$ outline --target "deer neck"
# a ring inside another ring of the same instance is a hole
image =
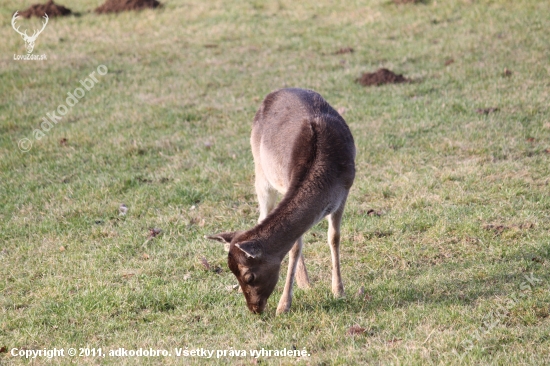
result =
[[[323,216],[321,213],[323,209],[320,203],[322,199],[321,195],[311,196],[303,193],[304,189],[295,189],[287,193],[287,194],[276,208],[260,223],[248,232],[254,237],[262,243],[263,249],[268,256],[274,256],[281,261],[290,250],[296,241]]]

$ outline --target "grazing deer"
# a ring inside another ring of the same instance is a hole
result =
[[[309,281],[302,253],[302,235],[328,214],[328,238],[332,260],[332,292],[337,298],[345,295],[340,272],[339,248],[340,242],[340,226],[346,200],[355,176],[355,147],[352,135],[343,118],[316,92],[302,89],[282,89],[268,94],[255,116],[251,136],[251,143],[255,166],[255,187],[259,202],[260,216],[256,226],[246,231],[226,232],[206,237],[225,243],[228,251],[228,266],[237,278],[246,299],[248,308],[254,313],[262,313],[278,280],[281,261],[290,250],[288,270],[284,290],[277,308],[277,314],[289,311],[291,306],[293,282],[296,274],[298,286],[302,288],[309,287]],[[285,195],[275,208],[277,192]]]

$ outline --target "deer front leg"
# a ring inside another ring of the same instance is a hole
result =
[[[296,281],[298,285],[299,288],[304,289],[310,288],[310,283],[307,271],[305,264],[303,253],[303,244],[301,236],[298,240],[300,242],[299,245],[301,249],[301,252],[298,260],[296,272]],[[297,241],[297,243],[295,245],[299,243]]]
[[[293,293],[293,285],[294,279],[298,265],[299,260],[301,257],[302,245],[302,238],[300,237],[296,242],[292,248],[289,253],[289,261],[287,275],[283,293],[278,304],[276,312],[277,315],[289,311],[291,306]],[[305,272],[305,265],[303,268]],[[307,277],[307,271],[306,273],[306,279]]]
[[[328,239],[331,251],[332,267],[332,291],[335,297],[344,297],[344,288],[340,271],[340,255],[339,251],[340,241],[340,227],[344,205],[342,204],[341,208],[328,216],[329,227],[328,230]]]

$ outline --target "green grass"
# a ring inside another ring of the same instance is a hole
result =
[[[36,42],[34,54],[47,54],[47,61],[14,61],[12,55],[25,53],[23,41],[10,27],[11,14],[36,1],[5,0],[0,9],[0,321],[0,365],[30,364],[9,354],[11,348],[40,349],[78,347],[175,349],[307,349],[310,358],[262,357],[260,364],[346,365],[353,364],[548,364],[550,360],[550,149],[550,35],[550,3],[541,1],[467,0],[432,1],[398,6],[388,0],[347,2],[315,1],[166,1],[162,10],[99,16],[90,12],[102,2],[89,0],[61,2],[82,16],[51,20]],[[237,282],[228,269],[222,246],[202,238],[206,234],[252,227],[258,217],[249,136],[253,115],[267,92],[289,85],[317,90],[336,108],[343,108],[357,145],[357,176],[348,202],[343,225],[342,271],[348,297],[336,301],[330,293],[330,258],[324,221],[306,235],[305,255],[314,288],[296,291],[290,314],[275,317],[275,308],[283,286],[282,278],[261,317],[248,312],[242,294],[226,289]],[[170,357],[53,358],[53,364],[241,364],[254,364],[253,357],[228,357],[212,360]],[[46,114],[56,109],[82,80],[103,63],[109,71],[39,142],[32,136]],[[364,71],[374,71],[383,66],[412,79],[412,83],[365,88],[353,81]],[[32,139],[32,149],[24,154],[17,146],[20,138]],[[347,330],[358,324],[365,332],[351,337]],[[160,228],[163,233],[148,241],[149,228]],[[334,55],[341,47],[354,47],[352,54]],[[121,202],[130,207],[126,216],[118,216]],[[492,107],[500,110],[484,115],[475,110]],[[202,259],[222,272],[204,270]],[[370,208],[382,212],[381,216],[366,215]],[[525,278],[531,275],[540,281],[530,285]],[[52,364],[45,357],[32,364]]]

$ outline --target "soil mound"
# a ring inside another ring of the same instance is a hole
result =
[[[151,8],[156,8],[162,6],[160,2],[156,0],[106,0],[104,4],[95,9],[95,13],[116,13],[126,11],[137,10],[141,10]]]
[[[50,18],[61,16],[67,16],[72,14],[71,10],[63,6],[55,4],[53,0],[49,0],[46,4],[35,4],[31,6],[18,14],[27,19],[34,16],[37,17],[43,17],[45,13]]]
[[[409,80],[399,74],[396,74],[389,70],[384,68],[382,68],[373,73],[365,73],[359,78],[355,81],[364,86],[380,85],[390,83],[399,83],[408,82]]]

